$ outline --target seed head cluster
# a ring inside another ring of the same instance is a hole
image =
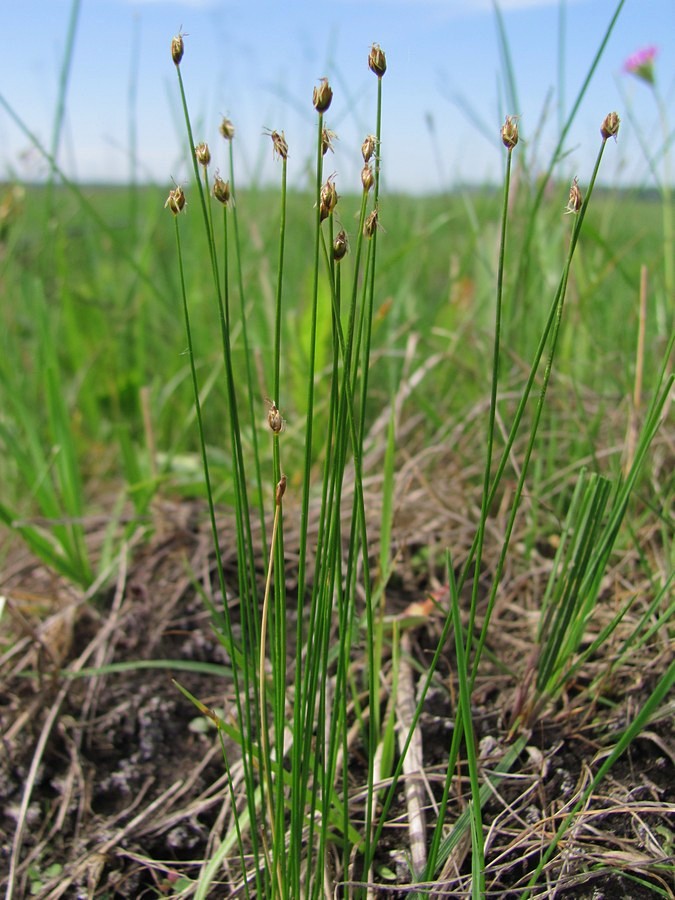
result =
[[[229,181],[224,181],[220,175],[216,173],[213,186],[213,197],[225,206],[227,206],[231,197],[230,185]]]
[[[333,92],[326,77],[320,79],[320,85],[313,88],[313,104],[318,113],[324,114],[330,106],[333,96]]]
[[[183,39],[184,35],[180,32],[172,38],[171,45],[171,53],[172,59],[177,68],[180,64],[184,53],[184,41]]]
[[[176,186],[174,189],[170,190],[168,197],[165,203],[165,208],[169,208],[172,213],[176,216],[181,212],[182,212],[186,205],[186,199],[183,190],[180,186]]]
[[[364,237],[371,238],[375,233],[378,226],[378,213],[377,209],[373,209],[366,219],[364,225]]]
[[[336,133],[325,127],[322,130],[321,142],[322,148],[322,154],[325,156],[328,151],[334,152],[333,141],[337,139]]]
[[[370,191],[374,183],[374,175],[372,169],[370,165],[366,163],[363,168],[361,172],[361,179],[364,192],[367,193]]]
[[[375,182],[373,159],[377,160],[378,138],[370,133],[364,140],[361,149],[364,164],[361,173],[362,188],[366,194],[370,192]],[[320,220],[323,221],[332,215],[339,199],[335,184],[335,174],[327,178],[320,192]],[[322,115],[329,109],[333,98],[333,92],[327,78],[322,77],[314,88],[312,100],[314,108]],[[368,66],[380,80],[384,76],[387,66],[385,53],[378,44],[373,43],[368,56]],[[232,202],[230,182],[224,180],[216,170],[212,190],[213,197],[225,207]],[[274,157],[284,160],[288,159],[288,145],[283,131],[265,130],[272,140]],[[185,207],[187,202],[182,187],[176,186],[169,193],[165,205],[176,217]],[[332,251],[334,261],[341,261],[349,250],[347,234],[341,229],[333,241]],[[184,53],[184,35],[180,29],[171,42],[171,56],[176,67],[180,66]],[[203,141],[194,147],[195,160],[205,169],[210,165],[212,157],[208,144]],[[278,434],[283,429],[283,420],[276,404],[271,403],[267,422],[274,433]],[[325,156],[329,150],[334,153],[334,145],[337,135],[326,127],[322,127],[321,138],[321,152]],[[365,220],[363,232],[366,237],[371,238],[378,227],[378,212],[375,208]],[[218,130],[225,140],[232,141],[235,134],[235,126],[229,118],[223,116]]]
[[[279,133],[275,130],[271,131],[265,131],[271,138],[273,146],[273,154],[275,158],[279,158],[286,161],[288,157],[288,145],[285,138],[284,132]]]
[[[513,116],[507,115],[501,130],[501,138],[504,145],[510,152],[514,149],[518,142],[519,138],[518,132],[517,117]]]
[[[375,152],[377,144],[377,139],[375,135],[369,134],[364,140],[361,149],[362,155],[365,163],[370,162]]]
[[[620,118],[616,112],[610,112],[603,121],[601,128],[601,134],[604,142],[611,137],[617,139],[620,123]]]
[[[333,246],[333,259],[338,262],[344,258],[348,250],[348,243],[347,236],[344,230],[341,230],[334,239]]]
[[[223,117],[219,129],[220,133],[225,140],[231,141],[235,134],[235,127],[231,120],[227,117]]]
[[[195,155],[198,163],[205,168],[208,166],[211,160],[211,156],[208,144],[201,142],[195,148]]]
[[[570,190],[568,203],[566,208],[566,212],[574,214],[579,212],[583,203],[583,198],[578,183],[577,176],[573,180]]]
[[[270,405],[268,412],[268,424],[271,430],[274,434],[278,434],[284,429],[284,421],[279,410],[274,401],[268,401]]]
[[[377,43],[374,43],[371,48],[368,60],[369,68],[381,79],[385,73],[387,67],[385,54]]]
[[[280,506],[282,502],[283,497],[285,493],[287,484],[287,476],[283,473],[280,480],[277,484],[275,495],[275,500],[276,506]]]
[[[320,199],[320,218],[322,222],[332,214],[339,200],[334,181],[335,175],[330,175],[321,190]]]

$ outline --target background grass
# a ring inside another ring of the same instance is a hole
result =
[[[41,333],[51,335],[63,396],[69,408],[77,455],[88,477],[128,481],[117,446],[122,430],[142,457],[147,449],[140,390],[147,389],[154,440],[172,484],[199,490],[200,479],[175,471],[197,449],[189,378],[180,323],[175,245],[164,220],[160,190],[140,188],[134,204],[144,223],[137,242],[129,218],[129,193],[119,188],[85,188],[86,196],[110,230],[103,234],[83,213],[77,199],[57,188],[54,220],[44,220],[45,189],[30,186],[6,227],[0,273],[6,299],[2,311],[2,373],[8,397],[19,395],[36,414],[33,427],[43,446],[50,442],[44,414]],[[412,330],[418,337],[416,362],[441,351],[448,364],[435,367],[413,399],[424,415],[421,427],[429,437],[446,421],[456,421],[484,395],[488,381],[499,206],[497,193],[468,191],[441,198],[386,197],[373,338],[380,357],[371,375],[371,420],[400,381],[406,343]],[[606,411],[626,403],[633,389],[640,267],[659,270],[661,208],[654,195],[608,190],[597,195],[588,216],[587,233],[575,268],[558,362],[556,391],[565,392],[574,420],[559,428],[561,441],[546,464],[545,478],[569,459],[593,456]],[[266,426],[264,398],[272,393],[272,359],[274,276],[271,266],[278,237],[278,196],[271,192],[242,193],[239,202],[246,223],[243,238],[243,270],[260,403],[259,428]],[[291,242],[285,265],[286,299],[282,321],[284,410],[291,445],[304,397],[307,369],[306,331],[313,260],[301,251],[311,237],[312,205],[309,196],[290,193],[287,207]],[[546,317],[551,273],[559,271],[564,253],[561,186],[539,240],[535,236],[536,274],[516,296],[507,271],[504,334],[506,380],[513,389],[523,380],[527,354]],[[186,228],[183,243],[198,367],[205,382],[219,377],[219,355],[210,338],[209,282],[197,228]],[[664,310],[651,309],[646,324],[645,391],[653,385],[667,337]],[[11,452],[0,460],[6,500],[30,512],[29,493],[14,472]],[[324,295],[319,330],[319,370],[329,351],[329,300]],[[217,434],[222,408],[217,385],[214,398],[205,408],[207,434]],[[596,421],[588,421],[580,403],[586,389],[597,398]],[[518,210],[512,223],[511,253],[518,254]],[[342,198],[340,213],[349,226],[350,198]],[[241,345],[234,333],[235,364],[242,366]],[[599,463],[618,472],[616,455]],[[213,460],[226,466],[227,453]],[[141,472],[150,475],[146,458]]]

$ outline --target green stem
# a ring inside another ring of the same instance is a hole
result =
[[[492,462],[500,361],[500,344],[507,222],[512,156],[512,148],[508,148],[502,210],[496,298],[495,326],[490,405],[486,443],[486,458],[480,518],[478,528],[471,602],[467,639],[466,656],[470,659],[472,637],[478,602],[478,594],[484,537],[489,508],[488,504]]]

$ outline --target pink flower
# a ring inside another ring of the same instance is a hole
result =
[[[658,53],[658,48],[652,45],[636,52],[627,59],[624,64],[624,70],[628,73],[632,74],[651,85],[655,84],[654,73],[654,61]]]

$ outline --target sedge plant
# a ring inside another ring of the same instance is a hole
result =
[[[249,461],[259,476],[263,462],[256,449],[248,460],[242,446],[239,410],[242,399],[233,369],[227,226],[224,220],[222,249],[218,247],[207,172],[211,160],[208,146],[194,142],[181,73],[184,48],[183,34],[172,41],[172,57],[177,71],[220,327],[235,485],[239,578],[237,637],[227,597],[222,561],[217,563],[225,626],[219,636],[240,674],[234,685],[237,730],[246,773],[246,837],[239,841],[242,884],[260,896],[323,896],[328,845],[337,840],[342,846],[343,868],[347,870],[354,850],[368,854],[374,832],[375,758],[379,740],[379,676],[374,647],[382,645],[375,632],[381,620],[373,606],[362,463],[375,279],[380,170],[379,139],[385,54],[374,44],[367,61],[378,83],[378,110],[375,132],[364,141],[363,191],[351,285],[347,286],[348,307],[343,311],[343,262],[349,244],[344,230],[334,228],[338,196],[334,176],[325,177],[322,162],[332,138],[324,119],[333,98],[328,80],[323,78],[312,96],[317,118],[314,245],[303,470],[300,480],[298,595],[301,608],[307,600],[307,612],[298,609],[292,690],[288,682],[283,497],[288,482],[283,466],[283,365],[282,329],[287,145],[283,133],[270,132],[275,154],[282,162],[281,212],[272,372],[273,399],[268,401],[268,423],[272,440],[271,476],[276,488],[271,544],[254,547],[247,489]],[[369,661],[365,703],[359,700],[359,720],[368,761],[364,832],[355,829],[350,817],[346,764],[353,686],[350,676],[352,643],[358,627],[355,598],[359,581],[365,587],[365,627]],[[322,481],[318,493],[313,485],[316,390],[323,385],[316,373],[318,322],[327,312],[319,308],[320,282],[327,277],[332,337],[332,360],[327,395],[327,434],[323,436]],[[220,556],[213,495],[183,268],[179,216],[187,203],[182,187],[173,188],[166,205],[174,215],[184,313],[205,482],[217,560]],[[343,556],[344,487],[351,463],[353,467],[353,504],[347,556]],[[318,534],[310,573],[310,502],[316,492],[320,506]],[[261,593],[255,579],[255,561],[261,554],[269,559],[267,580]],[[227,207],[230,189],[216,176],[213,197]],[[259,405],[249,377],[245,403]],[[338,620],[337,648],[331,648],[334,614]],[[200,882],[198,895],[206,895],[210,874]],[[250,855],[243,851],[243,840],[250,840]],[[220,132],[231,141],[234,131]]]
[[[584,196],[575,177],[566,209],[571,223],[567,254],[499,460],[494,465],[502,344],[501,331],[512,154],[518,143],[518,119],[508,115],[500,135],[507,152],[498,271],[491,389],[480,516],[469,556],[456,577],[448,554],[449,604],[442,612],[445,620],[395,757],[393,713],[382,714],[386,583],[391,571],[390,560],[395,424],[392,417],[388,435],[378,583],[373,571],[363,472],[380,207],[380,142],[384,53],[374,44],[368,60],[378,86],[376,130],[363,143],[362,201],[355,240],[335,226],[339,197],[334,176],[326,177],[323,162],[333,136],[324,121],[334,94],[324,78],[312,95],[316,118],[314,210],[303,465],[299,476],[284,469],[284,362],[283,331],[288,147],[283,132],[270,131],[274,152],[282,165],[278,261],[268,422],[271,444],[269,458],[258,441],[244,448],[239,410],[242,400],[252,421],[258,406],[249,365],[243,384],[234,375],[227,210],[231,187],[216,175],[212,197],[223,205],[222,244],[212,208],[208,146],[194,142],[181,73],[185,43],[181,34],[172,41],[172,57],[177,71],[221,337],[234,487],[238,569],[236,615],[230,601],[222,563],[191,329],[178,219],[186,204],[182,187],[173,188],[166,203],[176,219],[177,251],[200,445],[223,608],[215,626],[233,666],[234,711],[228,722],[181,689],[241,751],[246,798],[236,822],[236,839],[225,841],[203,869],[195,894],[205,898],[227,853],[238,854],[238,886],[247,896],[321,897],[341,884],[363,897],[374,880],[377,850],[446,640],[454,633],[458,710],[439,807],[426,858],[411,874],[417,893],[424,895],[466,833],[471,841],[470,895],[481,898],[486,890],[485,834],[481,808],[524,748],[529,727],[559,696],[572,674],[621,622],[623,608],[586,653],[579,650],[597,601],[600,582],[621,527],[640,467],[659,428],[672,379],[664,366],[627,480],[613,488],[607,478],[582,473],[572,499],[542,607],[536,657],[537,673],[524,672],[509,745],[489,779],[480,772],[471,711],[471,697],[488,644],[491,621],[538,438],[559,343],[572,264],[606,144],[618,134],[620,117],[611,112],[601,124],[601,148]],[[488,518],[521,431],[528,431],[498,560],[479,627],[479,585]],[[289,632],[284,501],[298,487],[297,629]],[[445,813],[462,746],[469,771],[470,801],[465,814],[448,830]],[[364,787],[359,801],[350,793],[347,768],[355,729],[365,760]],[[254,543],[248,486],[254,480],[264,524],[266,500],[272,502],[271,531],[261,528],[262,541]],[[319,324],[329,316],[332,356],[321,376],[317,369]],[[539,193],[533,206],[517,271],[524,272],[543,193]],[[393,693],[397,693],[403,646],[397,624],[393,632]],[[245,319],[240,238],[235,228],[235,265]],[[459,598],[466,582],[472,586],[468,620],[463,626]],[[356,678],[354,650],[362,640],[366,674]],[[230,181],[235,182],[231,148],[234,131],[230,123],[220,131],[230,144]],[[317,397],[327,411],[320,437],[316,429]],[[264,586],[256,580],[256,559],[267,559]],[[579,104],[577,100],[551,164],[551,172]],[[672,676],[666,674],[651,697],[657,703]],[[584,84],[584,91],[607,41],[615,16]],[[353,260],[351,284],[343,277],[348,250]],[[317,441],[321,447],[320,481],[315,485]],[[331,308],[321,309],[322,284],[326,284]],[[525,415],[535,386],[538,393],[531,418]],[[230,772],[234,764],[223,742],[224,763]],[[617,758],[627,744],[622,738],[610,758]],[[242,328],[245,358],[251,353],[246,331]],[[625,733],[634,737],[643,720]],[[563,821],[557,841],[573,819]],[[652,623],[644,618],[645,641]]]

